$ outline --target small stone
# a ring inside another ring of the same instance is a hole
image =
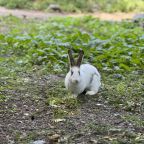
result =
[[[91,138],[90,143],[97,144],[98,141],[94,139],[92,139]]]
[[[54,11],[62,12],[62,11],[59,5],[55,4],[50,4],[48,8],[49,9],[53,10]]]
[[[118,113],[114,113],[114,117],[115,115],[116,117],[121,115]]]
[[[60,139],[60,135],[59,134],[55,134],[51,136],[49,136],[49,139],[52,141],[56,141],[54,142],[58,141],[59,137]]]
[[[113,78],[122,79],[123,79],[123,76],[120,74],[115,74],[114,73]]]
[[[65,121],[65,119],[54,119],[54,122],[60,122]]]
[[[36,141],[35,141],[29,144],[45,144],[47,143],[43,140],[38,140]]]
[[[105,106],[103,104],[99,103],[95,104],[98,106]]]
[[[29,116],[29,114],[28,113],[24,113],[25,116]]]
[[[56,128],[50,124],[48,124],[51,129],[52,129]]]

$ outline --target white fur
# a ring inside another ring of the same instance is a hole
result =
[[[79,67],[81,68],[75,66],[70,68],[70,70],[67,74],[65,78],[65,85],[68,90],[75,96],[77,96],[85,90],[87,91],[86,94],[91,95],[93,95],[97,93],[101,85],[101,77],[97,69],[93,66],[89,64],[83,64]],[[73,75],[71,75],[71,71],[73,71]],[[80,70],[80,74],[79,76],[79,72]]]

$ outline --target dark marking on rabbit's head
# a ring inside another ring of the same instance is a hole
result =
[[[77,62],[75,62],[75,61],[72,54],[72,50],[70,49],[68,50],[68,54],[69,62],[71,67],[75,66],[80,67],[81,64],[83,59],[84,53],[84,52],[81,48],[79,51]]]
[[[84,51],[81,49],[80,49],[77,61],[76,63],[72,55],[72,50],[70,50],[72,49],[68,50],[68,54],[70,66],[71,80],[73,83],[78,83],[80,80],[80,65],[81,65],[84,54]]]

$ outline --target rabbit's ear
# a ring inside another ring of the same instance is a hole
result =
[[[80,48],[79,55],[77,60],[77,64],[76,64],[79,68],[80,66],[84,55],[84,51],[81,49]]]
[[[70,48],[68,51],[68,56],[70,64],[71,67],[75,65],[75,63],[74,59],[72,55],[72,50]]]

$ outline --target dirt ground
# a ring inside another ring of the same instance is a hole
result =
[[[95,96],[86,96],[82,95],[78,97],[79,105],[74,112],[69,115],[67,115],[61,119],[57,119],[54,114],[57,107],[48,105],[46,103],[48,96],[52,90],[51,88],[55,88],[53,92],[58,90],[56,87],[60,84],[56,82],[59,82],[63,83],[63,78],[58,76],[53,75],[45,76],[41,76],[21,74],[21,80],[13,80],[9,78],[5,81],[1,81],[1,85],[5,86],[9,85],[9,88],[6,90],[1,90],[1,94],[5,95],[9,98],[5,101],[1,102],[1,123],[0,121],[1,128],[1,132],[0,137],[2,144],[27,144],[31,142],[39,140],[43,140],[47,144],[53,144],[57,143],[68,144],[108,144],[115,140],[115,139],[121,143],[130,143],[133,138],[135,138],[135,134],[142,133],[144,127],[139,127],[134,124],[122,118],[128,115],[133,115],[133,113],[124,111],[113,107],[106,102],[103,97],[103,92],[101,91]],[[142,115],[137,115],[138,118],[142,119]],[[60,86],[61,90],[64,86]]]
[[[111,13],[113,14],[107,13],[99,13],[99,12],[91,14],[92,13],[88,14],[74,14],[58,13],[49,13],[38,11],[22,10],[15,9],[13,10],[8,9],[1,7],[0,8],[0,15],[3,16],[11,15],[19,17],[31,18],[46,19],[50,17],[59,16],[63,17],[67,16],[78,17],[86,15],[90,15],[94,17],[98,18],[102,20],[109,20],[120,21],[126,19],[132,19],[135,14],[136,16],[136,13]]]

